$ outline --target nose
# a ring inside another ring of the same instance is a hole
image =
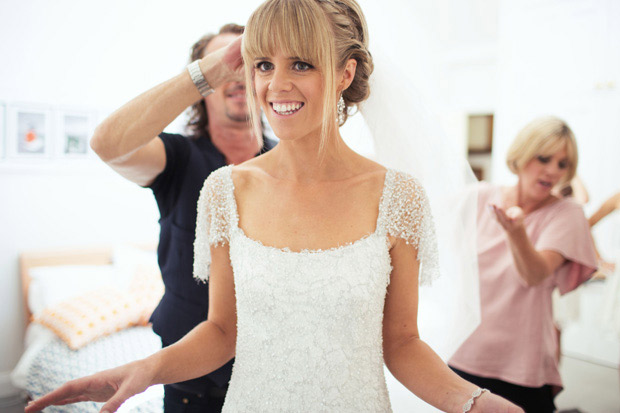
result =
[[[271,79],[269,83],[269,90],[272,92],[290,91],[292,87],[292,83],[290,77],[290,75],[286,69],[277,67],[273,71]]]

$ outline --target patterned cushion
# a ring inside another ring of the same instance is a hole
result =
[[[35,318],[35,322],[39,323],[49,328],[73,350],[78,349],[98,338],[132,326],[145,325],[163,293],[163,285],[159,275],[153,273],[152,268],[144,266],[138,267],[128,290],[109,286],[71,298],[51,307],[46,308]]]

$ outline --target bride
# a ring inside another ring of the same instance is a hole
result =
[[[442,411],[521,412],[520,408],[458,377],[420,338],[417,326],[418,285],[437,270],[434,225],[424,189],[414,177],[385,167],[355,153],[344,142],[337,128],[347,120],[348,109],[365,100],[370,92],[368,82],[373,68],[364,16],[355,0],[268,0],[250,16],[244,37],[222,51],[207,56],[199,63],[203,72],[214,65],[228,77],[245,72],[251,109],[259,104],[280,142],[274,150],[239,165],[218,169],[206,180],[199,200],[194,275],[210,283],[209,317],[179,342],[147,358],[71,382],[31,403],[25,412],[86,400],[105,401],[102,411],[114,412],[126,399],[157,383],[173,383],[204,375],[237,356],[223,411],[232,412],[387,412],[391,410],[383,369],[383,363],[406,388]],[[258,130],[261,118],[254,112],[251,119]]]

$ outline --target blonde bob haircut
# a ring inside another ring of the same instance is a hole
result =
[[[518,175],[529,161],[540,155],[544,157],[551,156],[565,148],[568,160],[568,169],[566,174],[558,184],[559,187],[572,180],[576,173],[578,161],[578,154],[576,140],[574,134],[568,125],[561,119],[552,116],[548,116],[535,119],[524,127],[519,133],[509,148],[506,161],[508,167],[513,173]]]
[[[353,0],[267,0],[253,12],[247,23],[242,45],[242,54],[245,66],[247,98],[250,109],[250,120],[255,131],[261,136],[260,115],[257,111],[254,83],[255,59],[272,56],[279,52],[291,57],[295,57],[312,65],[321,75],[323,82],[323,109],[320,151],[325,147],[326,139],[334,134],[338,127],[336,103],[341,92],[345,103],[345,121],[348,114],[348,108],[366,99],[369,94],[368,80],[373,68],[372,58],[368,50],[368,38],[366,21],[358,4]],[[338,75],[344,68],[347,61],[352,58],[357,61],[356,73],[350,86],[344,91],[337,90]]]

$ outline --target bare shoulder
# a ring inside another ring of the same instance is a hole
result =
[[[264,156],[267,154],[263,154],[237,165],[232,167],[231,174],[235,189],[242,190],[258,182],[262,182],[269,177],[265,168],[265,161]]]
[[[356,177],[361,181],[375,187],[378,186],[382,187],[387,171],[386,167],[374,161],[360,155],[355,163]]]
[[[360,167],[370,172],[386,172],[387,168],[379,163],[371,159],[365,157],[361,155],[357,154],[356,158],[356,162],[358,163]]]

